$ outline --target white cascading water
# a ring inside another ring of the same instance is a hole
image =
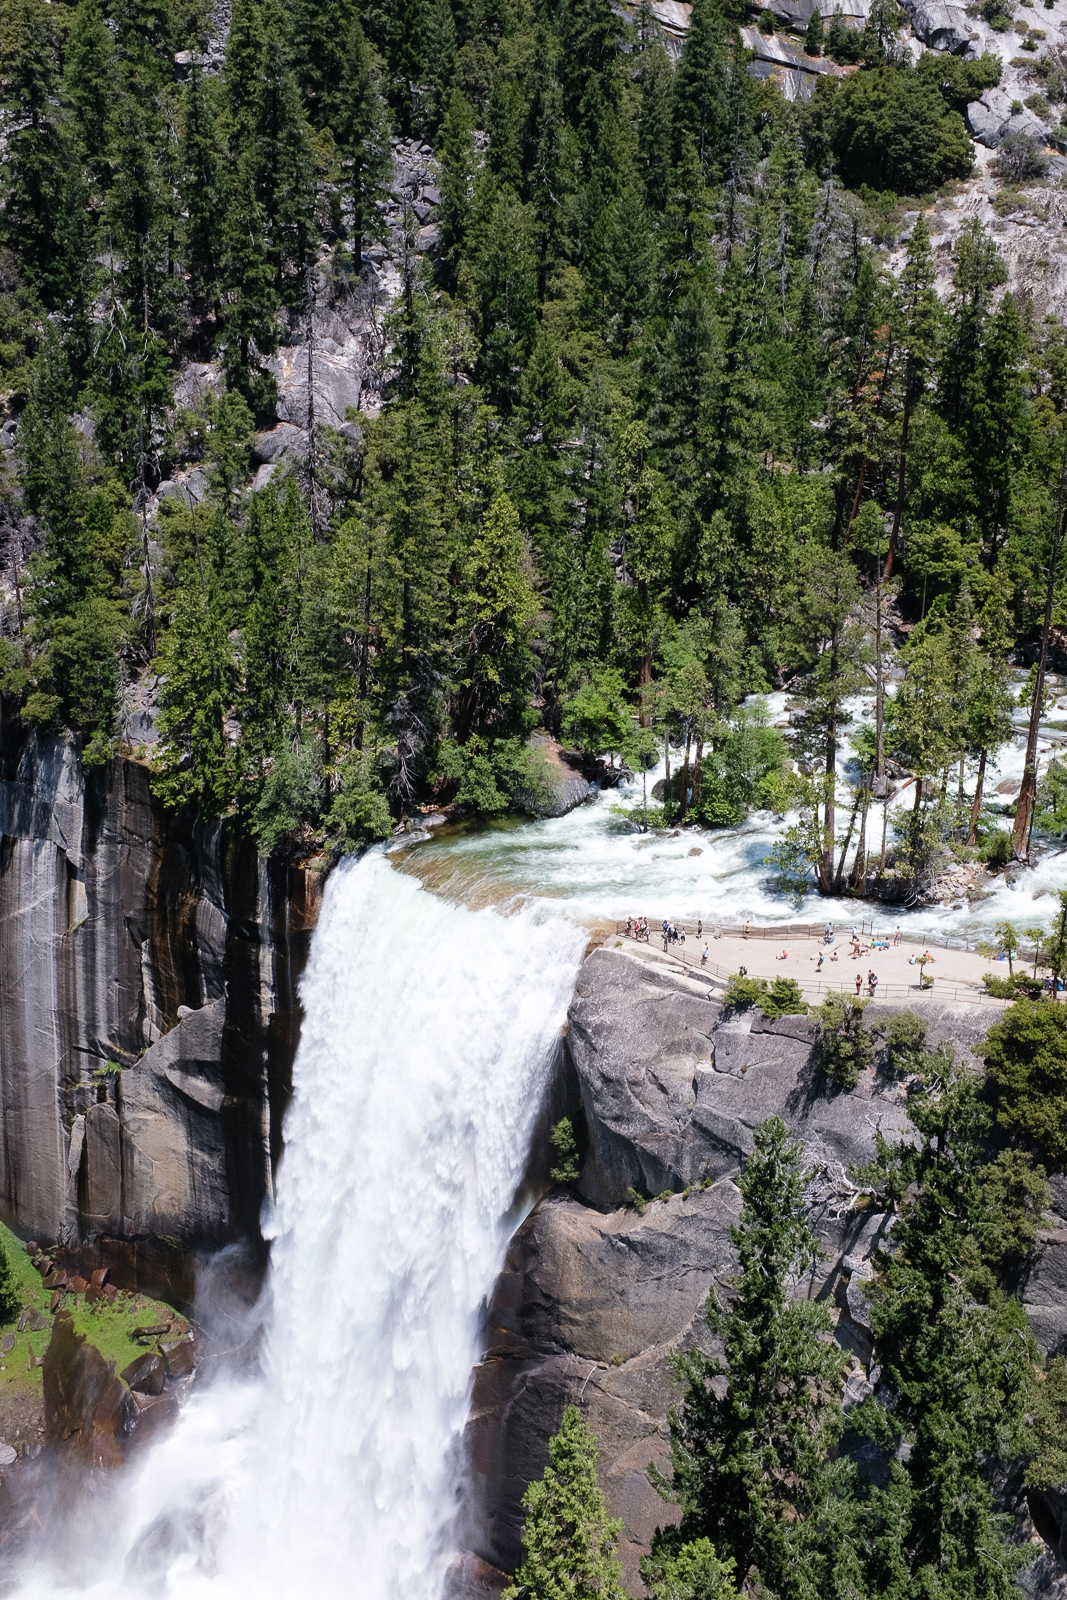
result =
[[[341,866],[329,882],[301,994],[305,1013],[274,1218],[268,1325],[262,1376],[254,1381],[219,1383],[192,1398],[175,1430],[124,1476],[81,1547],[77,1573],[36,1558],[20,1589],[22,1596],[169,1594],[180,1600],[287,1600],[301,1592],[326,1600],[438,1600],[450,1558],[461,1472],[460,1448],[484,1309],[515,1221],[530,1137],[586,937],[573,923],[535,908],[468,911],[428,893],[379,857]]]

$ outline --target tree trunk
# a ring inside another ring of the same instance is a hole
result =
[[[691,729],[687,729],[685,752],[682,774],[681,785],[680,811],[678,820],[683,823],[687,820],[688,808],[689,762],[691,743]]]
[[[899,459],[897,493],[889,546],[883,577],[886,581],[891,576],[896,555],[906,484],[906,474],[911,403],[909,397],[905,402],[902,424],[901,445]]]
[[[837,867],[834,877],[834,893],[839,895],[842,891],[844,878],[844,866],[855,825],[856,818],[862,802],[863,786],[857,790],[850,817],[848,828],[843,842]]]
[[[970,817],[970,822],[966,842],[967,847],[973,847],[976,842],[978,824],[983,798],[984,783],[988,750],[983,749],[980,755],[976,791]]]
[[[869,781],[865,785],[861,818],[859,839],[851,877],[851,887],[859,894],[864,894],[866,878],[866,857],[867,853],[866,834],[868,813],[871,795],[871,787]]]
[[[1067,489],[1067,442],[1061,462],[1057,501],[1056,519],[1047,573],[1046,593],[1037,676],[1029,721],[1024,771],[1013,829],[1013,856],[1020,860],[1027,858],[1037,787],[1036,761],[1039,723],[1043,700],[1054,597],[1058,577],[1064,530],[1065,496]]]
[[[880,793],[885,783],[884,758],[884,679],[882,649],[883,575],[879,573],[876,595],[876,754],[875,775]]]
[[[702,773],[703,741],[702,737],[698,737],[695,758],[695,767],[693,781],[693,805],[698,806],[702,798]]]
[[[665,752],[665,787],[664,791],[665,807],[668,807],[670,803],[670,785],[671,781],[670,772],[670,754],[669,733],[666,727],[664,732]]]
[[[823,854],[819,869],[820,891],[825,894],[830,893],[833,880],[836,819],[836,703],[834,700],[827,725],[827,735],[825,769]],[[838,652],[836,633],[832,645],[830,684],[836,684]]]

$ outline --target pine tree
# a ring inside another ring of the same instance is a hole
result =
[[[637,123],[638,154],[637,158],[638,169],[644,186],[647,205],[654,214],[661,214],[666,207],[670,184],[672,143],[671,112],[672,69],[668,54],[659,41],[646,46],[639,59],[635,76],[642,92]]]
[[[892,575],[905,496],[911,419],[929,381],[944,315],[935,291],[935,272],[926,217],[920,214],[908,243],[907,256],[900,280],[898,303],[902,327],[898,342],[900,369],[901,430],[897,474],[897,492],[889,547],[882,581]]]
[[[224,157],[204,79],[198,68],[193,68],[183,98],[183,113],[179,156],[184,222],[182,233],[183,260],[190,277],[190,293],[196,305],[210,309],[218,320],[220,313],[227,204]]]
[[[354,269],[358,275],[365,243],[380,236],[383,224],[382,212],[392,174],[393,163],[388,138],[388,116],[381,91],[377,60],[358,20],[351,25],[343,66],[342,83],[334,125],[345,187],[351,207],[352,251]]]
[[[607,1517],[603,1495],[597,1480],[597,1446],[576,1405],[566,1408],[558,1431],[549,1442],[549,1461],[541,1480],[530,1484],[522,1500],[526,1515],[523,1537],[524,1560],[501,1600],[626,1600],[616,1551],[623,1524]]]
[[[728,29],[717,0],[695,0],[681,58],[673,76],[672,121],[675,161],[680,161],[684,143],[691,140],[706,181],[718,174],[726,151],[731,130],[728,118],[729,79]]]
[[[186,572],[175,596],[169,625],[160,645],[158,663],[162,687],[158,723],[160,739],[152,776],[153,791],[171,808],[193,803],[205,816],[217,815],[227,807],[232,793],[232,756],[224,726],[233,701],[237,672],[233,650],[224,628],[222,608],[210,598],[197,572]]]
[[[428,13],[426,59],[433,88],[433,103],[427,125],[427,135],[432,136],[442,124],[454,89],[457,85],[459,74],[456,25],[450,0],[433,0]]]
[[[439,165],[439,178],[441,190],[441,258],[449,289],[454,289],[472,215],[477,160],[474,137],[475,127],[474,113],[465,95],[458,87],[451,92],[441,134]]]
[[[281,335],[277,317],[280,300],[275,288],[275,276],[265,247],[262,209],[257,201],[251,159],[244,156],[230,182],[222,246],[222,272],[223,300],[220,342],[228,384],[241,390],[256,412],[264,407],[274,389],[262,366],[262,361],[276,350]]]
[[[249,148],[256,194],[265,227],[268,257],[274,270],[274,286],[282,301],[298,306],[306,294],[306,274],[315,253],[315,158],[298,82],[288,63],[288,31],[279,0],[264,0],[262,18],[266,44],[253,111],[253,122]]]
[[[66,46],[62,87],[62,103],[72,112],[83,151],[95,184],[103,189],[111,182],[111,167],[105,158],[108,150],[118,90],[117,52],[111,32],[105,24],[100,0],[78,0]]]
[[[117,274],[118,290],[133,320],[143,332],[166,327],[172,310],[175,286],[169,272],[171,231],[173,226],[173,198],[161,175],[160,152],[154,137],[156,130],[137,97],[125,96],[119,111],[112,153],[116,175],[107,197],[102,224],[110,249],[120,260]]]
[[[887,1491],[873,1498],[870,1532],[870,1581],[874,1591],[920,1597],[934,1578],[946,1600],[1007,1600],[1015,1591],[1013,1576],[1026,1556],[1012,1541],[1011,1519],[995,1512],[991,1481],[996,1461],[1017,1449],[1019,1421],[1031,1402],[1035,1348],[1022,1308],[1003,1293],[1030,1255],[1047,1192],[1043,1173],[1016,1150],[990,1160],[989,1140],[993,1109],[980,1077],[953,1062],[951,1050],[942,1045],[922,1065],[929,1089],[908,1107],[916,1134],[892,1147],[877,1135],[877,1160],[857,1177],[895,1199],[898,1212],[890,1246],[877,1252],[870,1304],[876,1354],[892,1406],[869,1401],[863,1423],[894,1454]]]
[[[123,63],[127,87],[138,98],[151,94],[173,79],[176,26],[171,0],[121,0],[116,12],[118,50]]]
[[[818,57],[822,55],[824,42],[824,26],[821,12],[816,5],[809,19],[804,33],[804,48],[806,53],[811,56]]]
[[[503,493],[493,500],[467,554],[461,624],[466,649],[459,673],[456,735],[462,743],[474,733],[503,737],[527,731],[526,719],[535,662],[530,646],[530,626],[538,606],[526,569],[527,559],[516,508]]]
[[[227,40],[223,78],[235,144],[241,146],[250,134],[258,85],[260,80],[264,56],[268,48],[262,20],[262,0],[234,0],[230,27]]]
[[[723,1362],[696,1347],[671,1361],[684,1399],[671,1418],[672,1495],[683,1507],[680,1525],[657,1536],[653,1555],[670,1555],[693,1540],[709,1539],[714,1549],[781,1595],[842,1593],[858,1577],[851,1503],[854,1470],[847,1459],[828,1460],[843,1427],[839,1402],[844,1356],[826,1337],[832,1325],[828,1309],[817,1300],[790,1300],[790,1287],[816,1259],[816,1243],[803,1212],[804,1179],[803,1152],[778,1118],[771,1118],[758,1127],[739,1182],[743,1201],[740,1221],[730,1231],[738,1256],[735,1295],[728,1310],[721,1309],[712,1290],[704,1313],[710,1330],[722,1339]]]
[[[296,0],[290,11],[290,31],[292,43],[292,65],[304,96],[309,120],[314,127],[321,128],[328,125],[337,131],[337,119],[344,109],[346,57],[350,32],[359,15],[359,7],[354,0]]]

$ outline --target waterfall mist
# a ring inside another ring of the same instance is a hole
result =
[[[584,931],[543,909],[469,911],[441,901],[379,857],[340,866],[328,885],[301,994],[305,1013],[273,1218],[271,1271],[261,1308],[265,1333],[261,1375],[254,1380],[221,1379],[192,1395],[174,1431],[83,1506],[76,1561],[70,1539],[53,1538],[18,1587],[25,1599],[72,1591],[103,1596],[278,1597],[310,1592],[319,1600],[438,1600],[452,1553],[462,1471],[460,1446],[486,1298],[501,1266],[536,1116],[584,945]]]

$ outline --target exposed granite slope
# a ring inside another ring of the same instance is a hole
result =
[[[0,748],[0,1213],[23,1233],[75,1247],[91,1239],[105,1254],[115,1240],[119,1257],[175,1256],[257,1234],[259,1213],[278,1154],[298,1019],[294,992],[318,904],[315,875],[258,860],[254,845],[229,824],[165,815],[152,798],[145,766],[122,758],[86,774],[69,742],[19,738],[8,731]],[[103,1073],[109,1061],[125,1070]]]
[[[582,966],[568,1020],[571,1103],[584,1111],[587,1146],[576,1197],[554,1190],[531,1214],[513,1240],[491,1307],[486,1355],[476,1374],[469,1440],[473,1469],[468,1542],[483,1567],[512,1572],[520,1553],[522,1491],[543,1469],[550,1437],[566,1404],[580,1399],[602,1451],[602,1478],[610,1510],[624,1520],[622,1554],[627,1588],[640,1595],[639,1561],[656,1526],[673,1516],[648,1479],[648,1462],[666,1465],[671,1353],[703,1334],[702,1308],[710,1287],[728,1285],[733,1259],[729,1231],[741,1207],[735,1178],[758,1123],[777,1113],[804,1143],[811,1169],[807,1200],[824,1256],[796,1293],[823,1298],[832,1308],[838,1341],[852,1355],[846,1402],[863,1398],[871,1347],[863,1294],[871,1253],[891,1222],[849,1176],[849,1167],[873,1156],[877,1128],[890,1140],[907,1134],[904,1086],[890,1072],[870,1069],[851,1093],[836,1093],[819,1071],[811,1023],[796,1017],[766,1023],[759,1014],[727,1011],[708,984],[652,951],[627,946],[594,949]],[[1039,1338],[1051,1350],[1067,1350],[1067,1184],[1057,1184],[1055,1228],[1044,1235],[1021,1293]],[[976,1009],[923,1001],[931,1045],[947,1039],[960,1053],[978,1042],[992,1018]],[[1049,1596],[1057,1585],[1034,1568],[1032,1593]],[[643,1196],[670,1195],[643,1202],[643,1213],[626,1202],[631,1187]],[[868,1016],[889,1015],[900,1007],[875,1005]]]

